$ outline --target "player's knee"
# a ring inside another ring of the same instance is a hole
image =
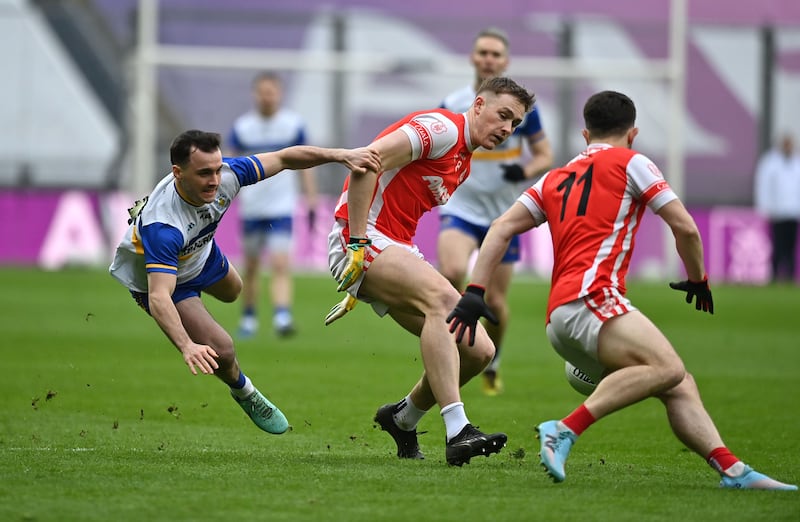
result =
[[[212,343],[212,347],[216,352],[218,356],[217,361],[222,367],[226,367],[235,362],[236,358],[233,338],[226,332],[219,335]]]
[[[677,384],[667,389],[658,395],[659,399],[666,403],[675,400],[699,400],[699,391],[697,387],[696,382],[693,377],[689,372],[684,372],[681,381]]]
[[[491,363],[494,357],[496,350],[494,343],[489,339],[487,334],[486,341],[480,346],[476,355],[480,360],[480,367],[485,368]]]
[[[214,289],[215,291],[211,293],[219,300],[225,303],[233,303],[239,296],[243,289],[243,281],[237,274],[237,277],[232,277],[225,281],[225,284],[219,287]]]
[[[429,281],[425,283],[422,292],[419,296],[422,310],[426,317],[439,316],[446,317],[452,310],[458,302],[460,295],[451,285],[439,278],[434,281]]]
[[[483,327],[479,325],[475,337],[475,343],[471,346],[466,346],[467,340],[463,340],[464,349],[460,350],[461,358],[468,357],[472,359],[476,365],[482,369],[490,364],[494,357],[496,349],[493,342]],[[460,349],[463,346],[459,345]]]
[[[658,366],[657,376],[658,388],[663,391],[670,390],[675,388],[682,384],[689,374],[687,373],[683,364],[678,358],[675,358]]]

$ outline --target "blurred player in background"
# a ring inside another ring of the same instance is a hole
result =
[[[769,221],[772,245],[771,266],[772,280],[791,282],[795,280],[798,225],[800,221],[800,154],[795,150],[793,136],[787,132],[781,138],[778,146],[766,152],[759,160],[755,177],[754,196],[756,210]]]
[[[512,205],[521,192],[530,186],[535,178],[549,169],[553,161],[552,149],[542,127],[538,111],[535,106],[509,139],[491,150],[480,148],[473,153],[470,176],[440,209],[440,231],[437,245],[439,271],[462,293],[464,289],[470,258],[479,247],[491,222]],[[515,237],[493,275],[486,294],[486,301],[499,324],[483,323],[496,348],[494,359],[483,372],[483,391],[489,395],[495,395],[503,390],[499,372],[501,348],[509,317],[507,295],[515,263],[520,259],[519,238]],[[474,40],[470,57],[475,76],[472,84],[450,94],[443,102],[442,107],[458,113],[466,112],[475,98],[476,90],[485,79],[504,74],[509,62],[509,42],[505,32],[490,27],[480,32]],[[532,159],[524,162],[524,146],[528,146]]]
[[[573,444],[595,421],[649,397],[657,397],[664,403],[670,425],[678,440],[705,459],[721,476],[721,486],[729,488],[794,490],[798,487],[781,483],[751,469],[728,450],[703,404],[695,381],[664,334],[625,297],[625,279],[638,226],[646,207],[662,218],[671,229],[688,278],[669,286],[686,294],[687,303],[695,302],[695,309],[713,314],[714,308],[705,270],[702,241],[695,222],[652,161],[631,148],[638,131],[635,125],[636,108],[631,100],[620,92],[604,91],[590,97],[584,107],[586,150],[563,167],[548,172],[490,227],[474,268],[470,285],[447,320],[458,341],[468,332],[474,332],[479,318],[492,314],[482,296],[512,237],[547,222],[551,231],[555,258],[546,321],[546,333],[555,350],[566,360],[585,372],[597,386],[583,404],[563,419],[538,424],[541,463],[556,483],[565,480],[565,463]]]
[[[263,182],[241,190],[239,208],[244,252],[243,291],[243,307],[238,334],[243,338],[252,337],[258,331],[258,310],[261,260],[264,250],[268,251],[270,271],[270,294],[273,310],[273,326],[277,336],[284,337],[295,333],[291,310],[293,291],[290,256],[292,245],[293,214],[299,199],[298,180],[302,184],[307,208],[309,233],[313,232],[317,199],[317,188],[313,172],[307,168],[296,172],[284,171]],[[263,71],[253,79],[252,90],[255,108],[239,117],[234,124],[227,143],[234,155],[246,155],[259,152],[280,150],[290,146],[306,144],[306,125],[300,115],[282,106],[282,82],[277,74]]]
[[[288,423],[282,412],[259,392],[240,369],[232,338],[211,316],[200,297],[204,292],[223,302],[233,302],[242,290],[242,279],[217,246],[214,237],[218,225],[240,188],[266,179],[285,169],[302,169],[330,162],[339,162],[355,172],[374,171],[381,167],[376,155],[366,149],[327,149],[305,146],[235,158],[222,158],[219,134],[190,130],[175,137],[170,149],[172,172],[162,179],[148,197],[138,201],[130,210],[131,224],[117,250],[109,273],[127,287],[135,300],[156,322],[180,352],[191,373],[214,374],[229,386],[231,395],[259,428],[270,433],[279,434],[288,430]],[[262,204],[269,205],[273,200],[268,199]]]
[[[455,341],[448,332],[445,317],[459,299],[460,293],[427,262],[412,242],[420,217],[432,208],[445,203],[468,176],[472,152],[479,146],[490,150],[509,138],[531,108],[534,96],[509,78],[496,77],[484,83],[477,91],[475,100],[464,114],[438,109],[411,113],[385,129],[369,147],[380,155],[382,172],[364,174],[352,173],[347,179],[335,213],[336,220],[329,238],[329,266],[341,290],[347,290],[350,294],[330,312],[326,320],[327,325],[351,308],[355,297],[371,304],[379,315],[389,314],[402,327],[419,337],[424,373],[407,396],[398,402],[384,405],[377,410],[375,421],[396,441],[398,458],[423,459],[417,440],[416,427],[421,417],[437,403],[446,427],[446,459],[448,464],[461,466],[475,456],[492,454],[501,450],[507,439],[504,433],[485,434],[469,423],[460,394],[460,387],[484,369],[494,355],[494,346],[483,327],[478,329],[471,347]]]

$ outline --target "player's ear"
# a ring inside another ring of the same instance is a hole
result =
[[[581,133],[587,145],[590,143],[590,138],[589,131],[586,129],[582,129]]]
[[[639,130],[637,127],[632,127],[628,132],[628,134],[627,139],[629,148],[632,147],[634,140],[638,134]]]
[[[475,108],[475,113],[478,114],[481,112],[486,103],[486,102],[485,98],[481,95],[480,95],[475,98],[473,105]]]
[[[172,165],[172,171],[174,178],[179,179],[181,179],[182,175],[181,168],[177,165]]]

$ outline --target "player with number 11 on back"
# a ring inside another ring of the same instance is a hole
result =
[[[639,129],[635,127],[636,107],[627,95],[605,90],[590,97],[584,107],[584,135],[588,148],[563,167],[549,171],[491,226],[481,248],[467,290],[447,319],[458,341],[469,332],[471,340],[479,318],[490,313],[483,299],[484,289],[513,236],[548,222],[553,241],[554,263],[546,321],[546,333],[553,347],[563,358],[585,372],[598,386],[578,408],[562,419],[543,422],[536,427],[541,443],[539,459],[555,482],[565,481],[565,464],[571,448],[581,434],[597,420],[649,397],[657,397],[665,406],[671,429],[681,442],[704,459],[720,473],[722,488],[797,490],[796,486],[780,483],[750,468],[729,451],[704,407],[696,383],[663,333],[625,297],[625,279],[638,226],[647,207],[669,225],[689,279],[669,285],[675,290],[686,292],[686,302],[695,302],[695,309],[713,314],[714,306],[705,271],[702,241],[695,222],[652,161],[631,148]]]

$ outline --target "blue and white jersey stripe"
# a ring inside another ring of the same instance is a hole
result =
[[[243,186],[255,184],[265,178],[263,166],[255,156],[224,158],[220,184],[216,200],[212,203],[195,206],[184,200],[177,191],[173,174],[169,174],[160,181],[148,197],[147,203],[129,227],[117,250],[109,272],[132,291],[147,293],[147,272],[160,272],[176,274],[178,284],[186,283],[200,274],[211,252],[218,224]]]

